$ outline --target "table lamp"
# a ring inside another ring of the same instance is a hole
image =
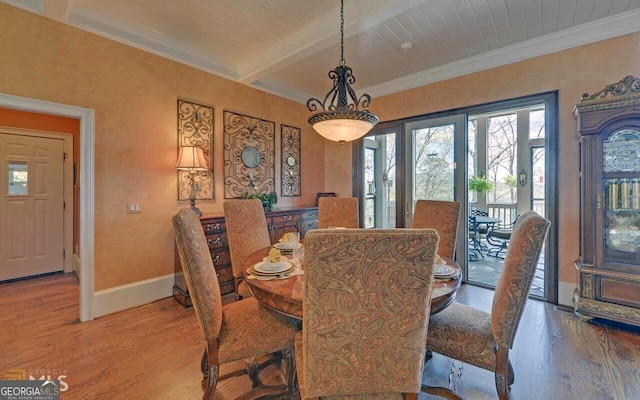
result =
[[[195,180],[195,177],[198,171],[205,171],[209,170],[205,156],[202,148],[194,146],[182,146],[181,145],[176,169],[188,171],[188,175],[190,180],[190,195],[189,197],[191,208],[199,217],[203,214],[195,205],[196,199],[196,195],[198,188],[198,184]]]

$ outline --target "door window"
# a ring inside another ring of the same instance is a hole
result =
[[[28,195],[29,183],[29,179],[28,162],[13,161],[8,162],[8,195]]]

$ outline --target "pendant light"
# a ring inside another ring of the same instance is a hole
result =
[[[329,71],[329,78],[333,80],[333,87],[326,95],[323,102],[315,98],[307,100],[307,108],[312,112],[316,112],[321,108],[322,110],[311,116],[308,121],[319,134],[332,141],[343,142],[355,140],[363,136],[378,123],[378,117],[367,110],[371,102],[371,97],[367,94],[363,94],[359,99],[351,86],[355,81],[352,69],[346,65],[344,57],[344,0],[341,0],[341,58],[338,66],[333,70]]]

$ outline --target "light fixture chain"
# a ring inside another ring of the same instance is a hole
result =
[[[341,0],[341,30],[340,28],[341,36],[341,58],[340,65],[344,65],[345,64],[344,55],[344,0]]]

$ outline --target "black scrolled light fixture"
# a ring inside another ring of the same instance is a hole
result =
[[[343,142],[355,140],[363,136],[378,123],[378,117],[367,110],[371,102],[371,98],[367,93],[358,98],[351,85],[355,83],[355,79],[352,69],[346,65],[344,57],[344,0],[341,0],[341,59],[338,66],[327,74],[333,81],[333,87],[326,95],[323,102],[315,98],[310,98],[307,102],[308,111],[315,112],[320,108],[323,110],[311,116],[308,121],[319,134],[332,141]]]

